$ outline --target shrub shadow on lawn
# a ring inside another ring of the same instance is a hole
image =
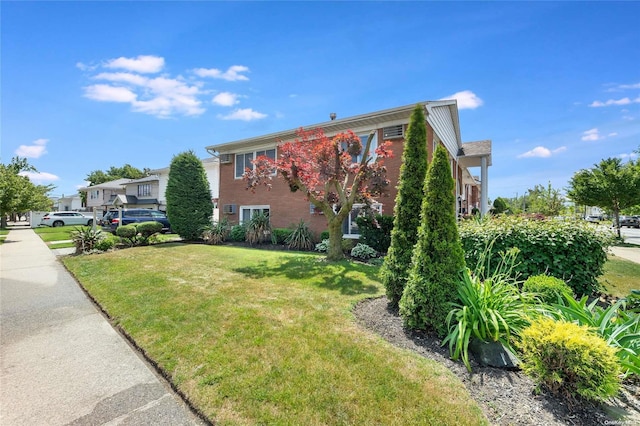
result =
[[[257,265],[233,269],[234,271],[255,279],[260,279],[283,276],[289,279],[306,281],[317,287],[339,292],[345,295],[376,294],[380,291],[377,286],[365,283],[356,277],[347,276],[349,272],[355,272],[364,273],[368,279],[377,279],[377,268],[365,265],[354,265],[345,260],[340,262],[328,263],[322,258],[316,255],[304,255],[292,257],[282,257],[276,267],[265,261],[260,261]],[[333,271],[330,275],[327,271],[328,267]]]

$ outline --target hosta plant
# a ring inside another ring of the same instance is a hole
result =
[[[376,257],[378,253],[374,249],[367,245],[362,243],[358,243],[351,251],[351,256],[357,259],[363,260],[367,260]]]

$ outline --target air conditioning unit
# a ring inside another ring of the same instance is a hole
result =
[[[232,161],[232,154],[228,154],[228,153],[226,154],[221,154],[219,155],[220,163],[222,164],[231,163]]]
[[[391,126],[383,128],[383,138],[386,139],[402,138],[404,136],[403,129],[403,125],[394,125],[396,126]]]
[[[236,214],[237,209],[237,205],[233,204],[227,204],[223,205],[223,213],[226,214]]]

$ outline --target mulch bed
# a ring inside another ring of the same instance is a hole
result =
[[[488,367],[483,367],[473,360],[471,361],[472,373],[468,372],[462,362],[454,362],[449,357],[448,347],[441,347],[441,340],[432,334],[405,330],[397,311],[390,309],[386,296],[362,301],[355,306],[354,313],[359,324],[376,333],[395,346],[413,351],[425,357],[443,364],[464,383],[470,394],[479,405],[492,425],[536,426],[541,425],[572,425],[581,426],[622,425],[640,425],[640,384],[627,381],[618,397],[601,404],[582,401],[571,404],[544,391],[537,393],[535,383],[520,371],[509,371]]]

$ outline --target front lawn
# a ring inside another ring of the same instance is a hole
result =
[[[34,228],[34,232],[39,235],[41,239],[45,242],[71,240],[70,232],[79,226],[73,226],[51,227],[41,226]]]
[[[628,260],[613,256],[609,256],[607,261],[604,266],[605,273],[600,277],[599,281],[603,286],[606,293],[618,297],[624,297],[629,295],[632,289],[640,289],[640,264]]]
[[[260,250],[223,246],[165,244],[117,251],[99,255],[64,257],[63,262],[87,290],[110,315],[160,367],[193,404],[212,421],[221,424],[406,424],[469,425],[486,424],[486,420],[459,380],[440,364],[392,346],[379,337],[357,325],[351,312],[353,305],[364,298],[383,295],[384,290],[377,278],[378,267],[346,262],[327,263],[314,254]]]

